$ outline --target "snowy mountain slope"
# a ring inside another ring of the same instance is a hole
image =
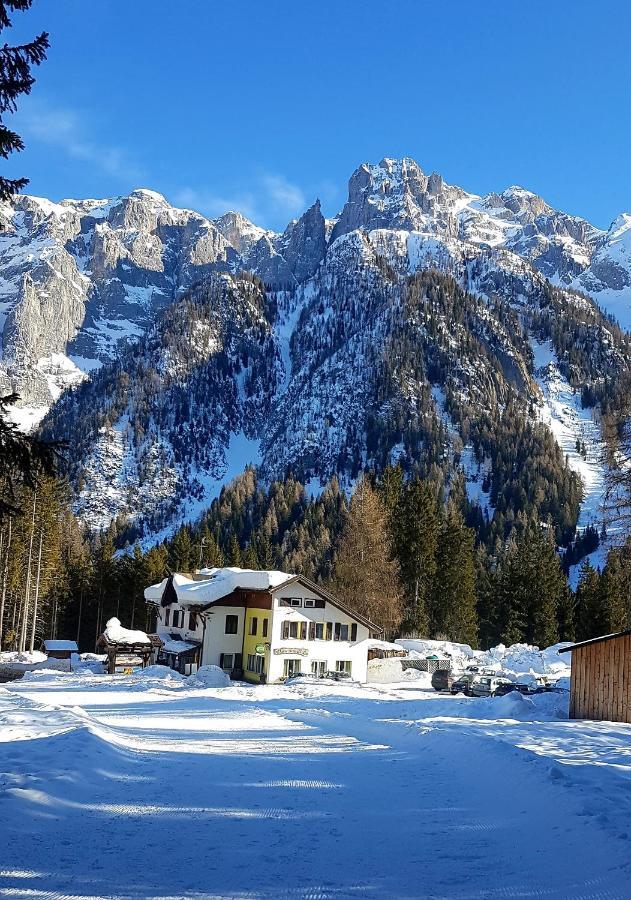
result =
[[[282,478],[289,470],[313,488],[335,475],[349,485],[363,468],[383,469],[394,453],[407,468],[464,470],[468,494],[491,518],[505,488],[497,464],[502,410],[509,407],[551,464],[546,477],[556,478],[564,459],[551,436],[537,435],[529,406],[540,401],[526,323],[549,340],[554,323],[573,315],[587,336],[609,336],[597,370],[612,378],[626,360],[593,304],[552,288],[531,266],[507,251],[475,251],[479,255],[451,267],[471,289],[466,293],[452,277],[422,270],[410,276],[402,233],[354,231],[335,239],[313,277],[294,290],[266,291],[255,277],[215,275],[171,306],[138,344],[94,376],[94,382],[61,399],[46,422],[46,434],[73,438],[77,452],[72,474],[79,489],[78,510],[91,527],[102,527],[115,517],[132,523],[134,535],[150,540],[198,514],[217,493],[229,470],[236,445],[250,452],[239,460],[258,464],[264,479]],[[555,492],[570,509],[578,492],[568,476],[562,476]],[[559,364],[570,378],[577,378],[567,354],[559,347]],[[489,253],[504,257],[503,267],[487,262]],[[541,516],[551,515],[551,507],[542,501]],[[438,389],[443,399],[439,410],[434,402]]]
[[[3,333],[0,384],[5,391],[17,389],[26,407],[20,420],[33,422],[56,398],[56,391],[76,383],[84,374],[117,356],[122,342],[140,337],[161,310],[211,271],[255,271],[271,289],[294,289],[311,279],[340,236],[360,230],[384,242],[401,242],[406,234],[410,270],[431,266],[453,270],[453,262],[504,250],[534,266],[553,283],[588,293],[631,328],[630,216],[622,214],[605,234],[578,217],[556,211],[535,194],[517,186],[481,197],[446,183],[439,174],[425,175],[413,159],[384,159],[377,165],[362,164],[350,177],[348,200],[336,220],[324,220],[318,201],[280,235],[260,228],[238,213],[230,212],[213,222],[192,211],[173,208],[160,194],[142,188],[125,197],[102,200],[65,200],[58,203],[25,195],[0,209],[0,327]]]
[[[553,417],[545,418],[546,389],[534,360],[531,339],[551,344],[560,376],[573,392],[585,391],[595,404],[629,364],[623,337],[585,293],[616,292],[621,309],[631,296],[626,280],[628,219],[624,217],[606,234],[583,220],[554,210],[536,195],[517,187],[481,198],[423,172],[412,159],[384,159],[377,165],[361,165],[350,178],[348,199],[336,220],[324,220],[318,201],[281,234],[263,230],[234,212],[212,222],[191,211],[173,209],[161,195],[144,190],[110,201],[64,201],[58,205],[24,196],[2,211],[0,242],[0,294],[5,319],[0,380],[5,389],[17,387],[27,403],[17,413],[31,423],[54,403],[45,431],[73,440],[78,448],[73,467],[80,513],[93,528],[123,516],[144,536],[155,535],[198,513],[220,487],[235,459],[259,463],[265,478],[282,477],[289,469],[314,488],[335,474],[349,484],[363,467],[381,468],[395,456],[408,468],[464,470],[467,492],[489,516],[505,514],[513,501],[504,493],[511,477],[498,441],[509,440],[505,409],[528,430],[528,452],[549,455],[545,478],[560,479],[554,496],[565,496],[568,511],[576,503],[571,471],[561,474],[564,446]],[[60,393],[90,373],[95,379],[69,396]],[[537,492],[518,471],[519,490]],[[436,408],[435,389],[442,391],[443,410]],[[513,468],[527,465],[526,456],[513,460]],[[543,503],[541,516],[557,514]],[[573,512],[559,530],[566,535]]]

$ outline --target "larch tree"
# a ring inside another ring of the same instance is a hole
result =
[[[397,563],[393,559],[386,511],[377,493],[372,487],[366,477],[361,475],[351,498],[346,526],[335,558],[331,590],[358,613],[365,616],[383,629],[386,635],[392,636],[400,625],[402,614],[402,600]]]

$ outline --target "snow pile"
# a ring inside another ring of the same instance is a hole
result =
[[[476,655],[478,663],[486,667],[494,668],[505,673],[517,675],[529,674],[540,675],[566,675],[569,671],[569,661],[558,654],[558,650],[571,645],[570,642],[562,642],[542,650],[535,646],[524,644],[517,644],[507,647],[502,644]]]
[[[190,686],[204,688],[217,688],[229,686],[231,682],[229,677],[220,667],[212,665],[206,665],[199,668],[197,672],[187,678],[187,681]]]
[[[0,665],[31,665],[47,661],[47,655],[39,651],[4,651],[0,653]]]
[[[110,643],[125,644],[131,645],[141,643],[150,643],[146,633],[138,630],[131,630],[123,627],[119,619],[114,617],[107,621],[104,634]]]
[[[520,643],[508,646],[500,644],[486,651],[473,650],[468,645],[452,642],[415,639],[398,639],[395,643],[408,650],[410,657],[424,659],[433,656],[450,660],[452,671],[457,672],[469,666],[476,665],[510,677],[528,675],[532,677],[539,676],[569,676],[570,668],[570,661],[568,657],[559,656],[558,650],[570,646],[570,642],[561,642],[542,650],[537,646]]]
[[[204,605],[214,602],[231,593],[238,588],[254,590],[272,590],[295,576],[291,574],[273,570],[252,570],[235,567],[218,568],[204,569],[199,573],[205,577],[200,580],[194,580],[179,574],[173,575],[173,584],[179,601],[185,605]],[[167,583],[167,578],[159,583],[146,588],[144,594],[147,601],[159,603]]]
[[[152,680],[159,679],[169,681],[183,682],[184,678],[179,672],[167,666],[157,664],[146,667],[136,674],[136,678],[143,680]]]
[[[463,666],[463,667],[475,658],[476,654],[469,645],[454,642],[425,639],[405,639],[396,639],[396,644],[409,651],[412,657],[424,659],[435,657],[451,660],[453,664]]]
[[[431,679],[432,677],[431,673],[412,668],[404,669],[400,681],[412,683],[416,689],[432,689]]]

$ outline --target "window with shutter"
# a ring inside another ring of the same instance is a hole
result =
[[[341,625],[338,621],[335,624],[334,637],[334,641],[339,641],[341,638]]]
[[[307,636],[307,622],[301,622],[300,625],[300,640],[306,640]]]
[[[314,622],[310,622],[309,625],[309,640],[315,640],[316,632],[316,627]]]
[[[264,618],[263,620],[262,627],[262,636],[267,638],[268,634],[268,622],[269,622],[268,618]]]
[[[326,640],[331,640],[333,635],[333,623],[331,622],[327,622],[326,625]]]
[[[290,623],[288,622],[283,622],[282,625],[282,639],[285,640],[289,639],[289,627]]]
[[[356,641],[357,639],[357,625],[358,624],[354,623],[351,626],[351,641]]]

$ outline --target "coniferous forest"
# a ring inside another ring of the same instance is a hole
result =
[[[380,625],[389,638],[402,633],[461,641],[477,647],[524,642],[547,646],[559,640],[581,639],[631,626],[631,541],[610,551],[602,573],[584,561],[576,593],[570,589],[552,529],[521,516],[501,545],[478,525],[478,514],[455,485],[445,500],[444,485],[432,479],[406,478],[400,466],[388,466],[379,477],[370,472],[359,479],[349,499],[334,478],[318,497],[309,497],[303,485],[290,476],[266,487],[251,467],[224,489],[197,524],[181,526],[171,538],[144,552],[138,543],[121,549],[115,524],[99,535],[87,534],[71,511],[71,494],[66,482],[49,474],[40,474],[31,485],[23,481],[14,490],[15,511],[4,515],[0,536],[2,649],[37,648],[43,638],[54,636],[78,640],[82,650],[91,650],[107,619],[115,615],[131,628],[153,628],[142,591],[172,571],[193,572],[196,568],[229,565],[300,572],[326,586]]]

